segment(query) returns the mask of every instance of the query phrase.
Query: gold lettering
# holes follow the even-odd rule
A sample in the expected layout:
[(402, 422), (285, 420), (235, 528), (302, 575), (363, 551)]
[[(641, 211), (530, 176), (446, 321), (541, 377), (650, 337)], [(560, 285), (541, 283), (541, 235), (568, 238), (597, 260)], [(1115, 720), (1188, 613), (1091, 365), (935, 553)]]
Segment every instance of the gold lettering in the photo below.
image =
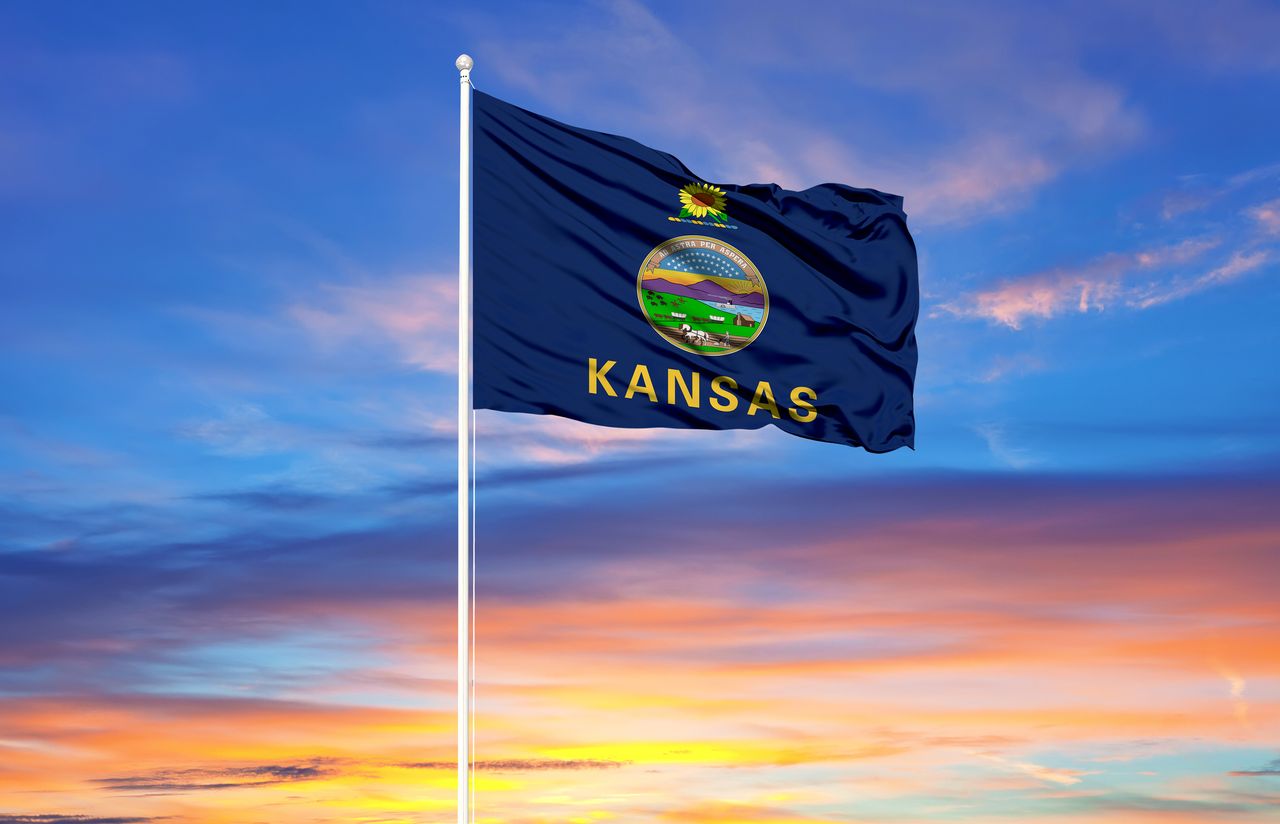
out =
[(808, 387), (801, 386), (793, 389), (790, 394), (791, 402), (795, 408), (789, 408), (788, 413), (792, 419), (798, 422), (809, 422), (815, 420), (817, 416), (815, 407), (809, 402), (803, 399), (806, 395), (810, 401), (816, 401), (817, 397), (816, 391)]
[(597, 394), (597, 386), (602, 387), (607, 395), (612, 397), (618, 396), (606, 377), (606, 373), (617, 363), (612, 360), (606, 361), (603, 368), (598, 368), (597, 358), (589, 358), (589, 394)]
[(676, 388), (679, 384), (680, 391), (684, 398), (686, 405), (692, 408), (700, 408), (700, 373), (694, 372), (691, 376), (691, 386), (685, 383), (684, 375), (678, 369), (668, 369), (667, 404), (676, 405)]
[(710, 405), (715, 409), (722, 412), (732, 412), (738, 407), (739, 399), (731, 390), (737, 388), (737, 382), (726, 376), (719, 376), (712, 379), (710, 385), (712, 392), (725, 400), (720, 400), (714, 397), (709, 399)]
[(781, 419), (781, 414), (775, 401), (771, 385), (766, 381), (759, 381), (748, 410), (748, 416), (754, 415), (758, 409), (767, 409), (774, 418)]
[(658, 402), (657, 394), (653, 387), (648, 367), (642, 364), (637, 364), (625, 395), (625, 399), (631, 399), (637, 393), (646, 395), (651, 402)]

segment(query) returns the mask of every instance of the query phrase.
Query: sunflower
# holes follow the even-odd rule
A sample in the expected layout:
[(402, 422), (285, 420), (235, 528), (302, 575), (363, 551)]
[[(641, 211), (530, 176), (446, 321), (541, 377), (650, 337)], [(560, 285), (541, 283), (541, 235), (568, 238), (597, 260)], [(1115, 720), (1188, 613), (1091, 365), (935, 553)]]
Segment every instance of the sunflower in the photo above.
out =
[(700, 218), (709, 217), (717, 221), (722, 222), (726, 220), (726, 202), (723, 189), (707, 184), (694, 182), (687, 185), (680, 190), (679, 195), (682, 206), (680, 216)]

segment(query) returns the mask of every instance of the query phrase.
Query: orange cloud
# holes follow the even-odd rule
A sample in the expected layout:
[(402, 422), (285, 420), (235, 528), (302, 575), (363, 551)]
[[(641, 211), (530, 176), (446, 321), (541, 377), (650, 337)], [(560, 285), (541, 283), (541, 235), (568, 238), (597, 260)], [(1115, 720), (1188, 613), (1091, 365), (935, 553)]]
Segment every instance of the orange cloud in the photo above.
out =
[[(478, 627), (480, 810), (493, 823), (693, 819), (839, 821), (853, 803), (875, 821), (886, 804), (924, 821), (947, 810), (979, 822), (995, 807), (1012, 804), (1026, 820), (1142, 821), (1158, 808), (1170, 817), (1229, 815), (1247, 821), (1257, 803), (1230, 802), (1221, 786), (1186, 789), (1157, 775), (1157, 799), (1111, 798), (1107, 789), (1211, 747), (1262, 747), (1280, 733), (1280, 707), (1269, 690), (1280, 675), (1280, 614), (1268, 574), (1280, 534), (1268, 482), (1127, 484), (1029, 478), (913, 485), (910, 502), (888, 481), (860, 489), (855, 513), (827, 514), (850, 490), (774, 489), (781, 517), (749, 529), (723, 528), (670, 547), (649, 542), (628, 501), (603, 502), (574, 528), (593, 540), (574, 544), (558, 513), (502, 513), (482, 550)], [(200, 822), (243, 821), (244, 811), (267, 809), (282, 824), (344, 817), (413, 822), (449, 816), (453, 723), (448, 700), (453, 617), (448, 597), (435, 592), (358, 599), (303, 587), (242, 596), (238, 609), (360, 640), (360, 671), (329, 671), (282, 689), (291, 699), (124, 694), (9, 697), (0, 702), (0, 795), (19, 797), (23, 814), (98, 812)], [(680, 505), (657, 502), (653, 509), (674, 518)], [(1238, 703), (1248, 699), (1248, 724), (1239, 724)]]
[(169, 817), (181, 821), (221, 822), (242, 820), (240, 810), (270, 805), (274, 822), (310, 822), (325, 807), (377, 810), (391, 800), (419, 810), (451, 808), (450, 778), (425, 783), (395, 763), (433, 749), (442, 756), (449, 752), (452, 713), (311, 704), (255, 699), (182, 698), (158, 696), (69, 696), (56, 698), (8, 699), (0, 703), (0, 727), (27, 744), (17, 748), (0, 743), (0, 795), (11, 813), (46, 814), (48, 810), (101, 813), (109, 808), (114, 816)]

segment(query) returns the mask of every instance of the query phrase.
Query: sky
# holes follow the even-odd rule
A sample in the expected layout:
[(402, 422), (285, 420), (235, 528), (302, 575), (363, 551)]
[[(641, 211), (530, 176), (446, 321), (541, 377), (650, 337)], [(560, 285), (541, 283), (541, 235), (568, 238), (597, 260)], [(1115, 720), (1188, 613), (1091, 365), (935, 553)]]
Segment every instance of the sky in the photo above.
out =
[[(916, 448), (881, 456), (763, 431), (612, 430), (549, 417), (478, 414), (478, 821), (492, 824), (683, 822), (687, 824), (1141, 824), (1270, 822), (1280, 799), (1280, 239), (1280, 7), (1265, 2), (1169, 3), (658, 4), (616, 3), (0, 3), (0, 824), (421, 824), (453, 821), (454, 477), (457, 53), (473, 54), (475, 86), (518, 105), (671, 152), (711, 183), (848, 184), (902, 194), (922, 264)], [(672, 471), (694, 451), (740, 482), (731, 489)]]

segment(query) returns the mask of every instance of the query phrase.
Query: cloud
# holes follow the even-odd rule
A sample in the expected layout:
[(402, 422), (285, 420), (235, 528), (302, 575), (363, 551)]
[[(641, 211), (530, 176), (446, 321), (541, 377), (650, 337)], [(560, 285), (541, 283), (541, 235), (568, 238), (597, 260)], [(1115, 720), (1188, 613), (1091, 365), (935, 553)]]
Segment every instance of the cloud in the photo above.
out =
[(281, 487), (268, 487), (263, 489), (209, 493), (189, 496), (187, 499), (231, 504), (249, 509), (286, 512), (317, 509), (335, 500), (335, 496)]
[[(884, 7), (833, 8), (817, 28), (809, 17), (781, 14), (773, 6), (744, 4), (731, 16), (706, 19), (696, 8), (676, 19), (623, 0), (578, 13), (572, 23), (542, 30), (516, 18), (483, 17), (480, 72), (490, 72), (563, 117), (592, 128), (622, 132), (677, 154), (714, 180), (767, 181), (797, 189), (834, 179), (904, 194), (910, 214), (927, 222), (967, 221), (1019, 207), (1030, 194), (1074, 166), (1088, 164), (1134, 145), (1145, 132), (1145, 121), (1123, 89), (1080, 68), (1084, 46), (1094, 34), (1086, 21), (1077, 27), (1057, 16), (1003, 6), (998, 26), (990, 14), (940, 8)], [(754, 43), (751, 50), (707, 50), (702, 35), (711, 24), (728, 41)], [(725, 124), (739, 121), (750, 112), (750, 138), (726, 139)], [(822, 84), (806, 84), (779, 65), (823, 78)], [(589, 117), (576, 101), (596, 100)], [(717, 79), (728, 74), (741, 81), (727, 85)]]
[(1270, 235), (1280, 234), (1280, 199), (1275, 199), (1247, 209), (1246, 214), (1256, 222), (1260, 230)]
[[(1098, 792), (1074, 792), (1067, 790), (1060, 794), (1046, 798), (1046, 807), (1055, 810), (1059, 815), (1077, 813), (1087, 815), (1090, 821), (1145, 822), (1185, 821), (1191, 824), (1204, 824), (1209, 821), (1234, 820), (1243, 816), (1245, 820), (1264, 810), (1274, 799), (1240, 797), (1229, 793), (1202, 792), (1198, 797), (1182, 792), (1171, 792), (1167, 795), (1110, 790)], [(1124, 813), (1123, 818), (1105, 817), (1109, 813)]]
[(402, 362), (424, 370), (445, 372), (456, 371), (457, 284), (455, 274), (394, 277), (367, 284), (330, 284), (317, 289), (315, 297), (294, 302), (285, 311), (285, 316), (307, 333), (312, 343), (322, 351), (361, 343), (384, 344), (396, 349)]
[[(473, 762), (473, 766), (476, 770), (498, 772), (534, 772), (557, 771), (600, 770), (615, 769), (630, 765), (631, 761), (625, 761), (598, 759), (558, 759), (525, 758), (521, 759), (503, 759), (481, 760)], [(399, 766), (414, 769), (437, 770), (457, 770), (457, 761), (426, 761), (424, 762), (407, 762)]]
[(1027, 375), (1033, 373), (1042, 371), (1047, 367), (1043, 358), (1025, 353), (1017, 353), (1012, 355), (996, 355), (978, 378), (979, 383), (997, 383), (1010, 377)]
[(1236, 777), (1263, 777), (1280, 776), (1280, 758), (1270, 762), (1262, 768), (1251, 770), (1241, 770), (1231, 771), (1226, 774)]
[(33, 459), (32, 463), (50, 463), (70, 466), (82, 471), (120, 464), (123, 457), (120, 453), (56, 437), (51, 437), (37, 431), (22, 421), (7, 415), (0, 415), (0, 444), (9, 449), (25, 453)]
[(358, 444), (369, 448), (399, 451), (411, 451), (452, 447), (456, 444), (456, 434), (449, 432), (419, 431), (390, 431), (357, 439)]
[[(818, 475), (807, 480), (749, 479), (715, 502), (715, 521), (702, 518), (707, 502), (674, 485), (625, 484), (583, 506), (553, 477), (539, 482), (532, 502), (507, 501), (482, 515), (479, 632), (489, 810), (528, 810), (528, 798), (559, 798), (569, 774), (576, 798), (665, 799), (603, 805), (616, 814), (656, 819), (669, 812), (725, 802), (824, 820), (820, 800), (751, 801), (742, 786), (875, 787), (874, 775), (910, 773), (935, 786), (974, 764), (974, 749), (998, 754), (999, 803), (1053, 807), (1043, 794), (1091, 786), (1084, 772), (1058, 766), (1155, 738), (1174, 752), (1221, 740), (1222, 696), (1204, 695), (1205, 661), (1216, 657), (1265, 680), (1277, 671), (1273, 578), (1277, 482), (1274, 468), (1247, 475), (1200, 472), (1109, 477), (1038, 472)], [(451, 768), (452, 522), (442, 522), (304, 536), (263, 531), (211, 540), (136, 545), (101, 553), (40, 553), (6, 559), (0, 600), (0, 646), (22, 666), (5, 666), (0, 729), (31, 745), (6, 753), (0, 795), (17, 786), (136, 796), (165, 814), (202, 802), (266, 803), (293, 791), (333, 804), (447, 803)], [(687, 779), (678, 798), (657, 794), (677, 768)], [(1259, 704), (1252, 720), (1261, 727), (1277, 721), (1273, 708)], [(887, 797), (910, 806), (923, 790), (898, 788)], [(995, 796), (974, 790), (970, 799), (985, 812)], [(548, 801), (556, 821), (575, 802)], [(803, 687), (806, 701), (778, 703)]]
[(382, 429), (348, 424), (326, 425), (279, 420), (258, 403), (239, 402), (226, 404), (217, 415), (184, 423), (175, 429), (178, 437), (201, 444), (214, 454), (234, 458), (251, 458), (297, 452), (317, 454), (347, 447), (394, 452), (412, 452), (450, 447), (456, 443), (453, 427), (428, 420), (415, 427), (401, 425)]
[(998, 423), (985, 423), (975, 427), (975, 431), (980, 435), (987, 444), (989, 451), (1003, 464), (1018, 471), (1034, 465), (1039, 461), (1029, 449), (1013, 444), (1010, 439), (1006, 426)]
[(1065, 786), (1070, 786), (1080, 783), (1086, 775), (1092, 774), (1075, 770), (1053, 768), (1025, 761), (1011, 760), (996, 754), (984, 753), (979, 756), (1009, 770), (1027, 775), (1037, 780), (1047, 783)]
[[(264, 311), (219, 310), (203, 306), (180, 306), (171, 311), (185, 320), (197, 322), (221, 339), (219, 354), (237, 368), (235, 387), (245, 386), (243, 374), (256, 370), (264, 374), (260, 389), (271, 392), (284, 369), (297, 380), (318, 376), (331, 381), (334, 370), (345, 370), (366, 379), (372, 374), (383, 376), (411, 369), (431, 372), (452, 373), (456, 371), (457, 286), (455, 273), (421, 274), (372, 273), (356, 262), (349, 262), (341, 249), (324, 253), (314, 267), (335, 273), (332, 279), (280, 297), (277, 304)], [(256, 271), (266, 265), (252, 264)]]
[(1175, 191), (1167, 193), (1163, 196), (1160, 212), (1161, 219), (1165, 221), (1173, 221), (1185, 215), (1200, 211), (1212, 203), (1220, 193), (1201, 190), (1191, 190), (1189, 191)]
[(1045, 320), (1072, 313), (1101, 312), (1116, 306), (1143, 310), (1181, 299), (1236, 280), (1257, 270), (1273, 259), (1270, 250), (1236, 251), (1223, 263), (1198, 276), (1185, 276), (1172, 273), (1200, 259), (1222, 243), (1218, 238), (1198, 238), (1130, 253), (1111, 253), (1095, 259), (1079, 267), (1054, 269), (1010, 279), (937, 306), (933, 313), (934, 317), (944, 314), (964, 318), (985, 319), (1015, 330), (1021, 329), (1029, 318)]
[(1248, 701), (1244, 698), (1247, 685), (1246, 680), (1235, 671), (1218, 662), (1216, 666), (1219, 673), (1227, 683), (1234, 713), (1238, 722), (1245, 725), (1248, 721), (1250, 708)]
[(1208, 69), (1215, 73), (1273, 74), (1280, 70), (1280, 60), (1273, 45), (1280, 36), (1280, 14), (1273, 4), (1256, 0), (1228, 0), (1212, 10), (1195, 4), (1172, 6), (1157, 2), (1132, 3), (1120, 19), (1135, 13), (1140, 19), (1134, 28), (1121, 24), (1117, 30), (1130, 34), (1140, 31), (1143, 39), (1163, 41), (1168, 59)]
[(217, 454), (235, 457), (252, 457), (285, 451), (297, 444), (298, 439), (293, 429), (276, 421), (259, 405), (249, 403), (232, 404), (218, 417), (189, 423), (180, 427), (178, 431), (179, 436), (203, 444)]
[(149, 816), (104, 817), (93, 815), (63, 814), (0, 814), (0, 824), (144, 824), (148, 822), (168, 820), (168, 816), (153, 817)]
[(766, 429), (717, 431), (597, 426), (554, 415), (505, 414), (481, 410), (476, 417), (481, 461), (499, 460), (504, 464), (572, 465), (596, 461), (629, 458), (642, 463), (657, 456), (684, 454), (690, 440), (719, 442), (713, 446), (727, 453), (741, 452), (749, 449), (760, 455), (776, 441), (776, 433)]
[[(1178, 188), (1164, 194), (1161, 201), (1160, 218), (1166, 222), (1177, 221), (1187, 215), (1201, 212), (1212, 206), (1218, 206), (1218, 213), (1227, 212), (1233, 208), (1232, 203), (1264, 189), (1280, 174), (1280, 164), (1271, 163), (1259, 166), (1223, 177), (1198, 174), (1183, 176)], [(1243, 214), (1254, 219), (1264, 229), (1269, 227), (1267, 211), (1273, 206), (1271, 201), (1243, 209)]]
[(540, 464), (562, 465), (577, 464), (623, 455), (643, 456), (663, 443), (679, 442), (691, 437), (705, 437), (709, 433), (684, 430), (640, 429), (596, 426), (557, 416), (506, 414), (481, 411), (477, 418), (477, 435), (481, 440), (481, 450), (489, 443), (501, 450), (504, 461), (518, 460)]
[(1191, 278), (1173, 280), (1161, 285), (1150, 285), (1126, 298), (1127, 305), (1140, 309), (1144, 309), (1181, 299), (1217, 286), (1229, 283), (1257, 270), (1272, 260), (1272, 253), (1266, 249), (1249, 252), (1236, 252), (1226, 262), (1204, 274)]
[[(418, 622), (437, 604), (444, 608), (453, 574), (449, 556), (429, 549), (450, 545), (445, 526), (430, 527), (405, 521), (394, 526), (360, 531), (307, 534), (296, 525), (277, 535), (265, 528), (203, 540), (138, 542), (136, 534), (123, 537), (122, 545), (91, 551), (4, 555), (0, 589), (0, 681), (5, 689), (95, 690), (128, 689), (139, 683), (174, 686), (217, 667), (232, 680), (250, 662), (200, 660), (200, 650), (211, 643), (253, 645), (305, 628), (310, 632), (399, 610), (416, 611)], [(251, 664), (260, 667), (258, 680), (289, 664), (291, 658), (274, 665), (270, 658)], [(332, 653), (341, 657), (342, 635), (334, 635)], [(126, 600), (115, 595), (123, 590), (132, 593)]]
[[(671, 544), (665, 524), (636, 518), (627, 479), (620, 478), (619, 501), (574, 513), (572, 531), (554, 526), (565, 514), (506, 504), (491, 510), (483, 546), (485, 591), (490, 598), (553, 599), (573, 592), (572, 580), (594, 569), (613, 567), (616, 576), (600, 581), (600, 597), (669, 571), (667, 563), (691, 563), (697, 570), (723, 567), (727, 546), (767, 567), (777, 562), (774, 553), (817, 553), (815, 571), (830, 563), (854, 573), (862, 554), (824, 556), (833, 523), (824, 506), (856, 520), (858, 530), (842, 532), (896, 547), (940, 540), (928, 554), (939, 567), (951, 563), (950, 552), (966, 552), (971, 536), (982, 535), (983, 553), (968, 563), (980, 569), (1012, 552), (1022, 569), (1033, 560), (1018, 555), (1018, 547), (1044, 542), (1076, 548), (1094, 541), (1139, 541), (1110, 564), (1166, 542), (1273, 529), (1255, 503), (1274, 491), (1274, 480), (1264, 475), (1226, 484), (1222, 478), (1139, 477), (1130, 483), (1032, 473), (1027, 466), (1014, 480), (1002, 474), (917, 477), (909, 484), (887, 480), (825, 484), (773, 483), (716, 504), (721, 517), (748, 530), (746, 544), (686, 519), (687, 541)], [(167, 662), (214, 639), (246, 641), (287, 630), (312, 628), (318, 620), (390, 621), (388, 640), (400, 637), (400, 620), (423, 621), (424, 610), (448, 608), (452, 578), (450, 524), (399, 524), (390, 527), (302, 536), (268, 531), (147, 545), (130, 536), (124, 550), (8, 556), (0, 606), (0, 634), (7, 663), (6, 682), (60, 690), (92, 683), (126, 686), (145, 674), (138, 668)], [(569, 481), (608, 477), (622, 471), (606, 463), (512, 470), (506, 482), (536, 485), (543, 495), (565, 496)], [(1179, 551), (1160, 568), (1142, 574), (1151, 585), (1193, 570), (1196, 557)], [(646, 492), (645, 507), (687, 512), (688, 503), (675, 488)], [(1227, 564), (1208, 580), (1242, 587), (1233, 604), (1243, 606), (1254, 579), (1226, 575)], [(598, 536), (612, 534), (620, 522), (628, 524), (628, 538), (603, 550)], [(1036, 556), (1039, 572), (1051, 578), (1061, 574), (1051, 556)], [(517, 571), (537, 559), (547, 573), (533, 578)], [(1255, 666), (1259, 653), (1245, 651), (1235, 666)], [(1101, 574), (1089, 584), (1094, 592), (1113, 578)], [(1204, 651), (1190, 635), (1184, 653)], [(392, 496), (424, 493), (417, 488), (392, 490)], [(1071, 515), (1079, 508), (1092, 513), (1085, 522)], [(439, 481), (441, 495), (452, 491), (452, 481)], [(1247, 563), (1242, 546), (1233, 563)], [(554, 570), (576, 571), (563, 580)], [(996, 516), (1008, 505), (1016, 514)], [(127, 602), (112, 593), (130, 591)], [(84, 680), (92, 663), (95, 679)]]
[[(1272, 190), (1280, 165), (1265, 165), (1224, 177), (1190, 175), (1178, 190), (1164, 194), (1158, 210), (1165, 224), (1152, 229), (1143, 218), (1133, 218), (1128, 228), (1132, 233), (1166, 235), (1162, 242), (1147, 241), (1145, 246), (1136, 250), (1104, 253), (1078, 264), (1056, 267), (996, 281), (955, 297), (944, 298), (934, 305), (929, 315), (981, 319), (1013, 329), (1022, 329), (1029, 320), (1046, 320), (1079, 313), (1111, 311), (1120, 308), (1140, 311), (1172, 303), (1238, 281), (1275, 263), (1278, 248), (1273, 241), (1280, 230), (1280, 200), (1258, 201), (1260, 192)], [(1213, 206), (1211, 214), (1185, 217)]]
[(332, 759), (323, 759), (301, 764), (273, 764), (168, 770), (160, 770), (145, 774), (94, 779), (94, 783), (114, 792), (135, 793), (188, 792), (239, 789), (318, 780), (336, 774)]
[[(597, 478), (604, 479), (630, 476), (633, 480), (637, 472), (670, 468), (670, 457), (646, 455), (623, 460), (607, 460), (569, 464), (559, 463), (548, 465), (520, 466), (478, 472), (476, 484), (486, 492), (515, 487), (522, 488), (547, 482)], [(384, 491), (395, 496), (413, 497), (455, 494), (457, 479), (430, 477), (399, 482), (384, 487)]]
[(650, 811), (650, 816), (657, 816), (654, 820), (687, 824), (794, 824), (835, 824), (848, 821), (848, 818), (811, 817), (780, 806), (726, 801), (710, 801), (694, 805), (659, 811)]

